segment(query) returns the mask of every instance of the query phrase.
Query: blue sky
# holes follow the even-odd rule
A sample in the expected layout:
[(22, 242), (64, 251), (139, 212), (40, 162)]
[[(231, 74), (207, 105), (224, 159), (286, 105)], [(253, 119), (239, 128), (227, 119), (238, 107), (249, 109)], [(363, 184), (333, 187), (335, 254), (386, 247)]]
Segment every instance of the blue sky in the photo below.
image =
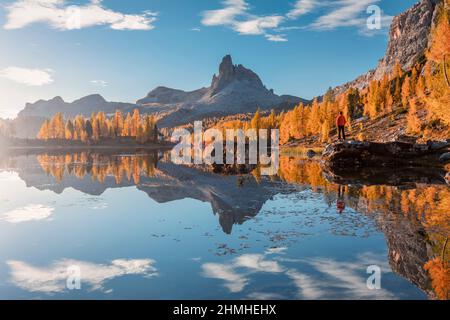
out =
[[(145, 0), (78, 0), (0, 0), (0, 39), (2, 46), (0, 53), (0, 117), (12, 117), (23, 108), (25, 103), (60, 95), (68, 102), (88, 94), (100, 93), (109, 101), (134, 102), (158, 85), (190, 90), (209, 85), (221, 59), (226, 54), (231, 54), (235, 64), (242, 64), (258, 73), (268, 88), (273, 88), (277, 94), (293, 94), (307, 99), (323, 93), (329, 86), (336, 86), (352, 79), (374, 67), (385, 52), (390, 17), (399, 14), (418, 1), (412, 0)], [(382, 30), (368, 30), (366, 20), (370, 15), (366, 11), (370, 5), (377, 5), (381, 10)]]

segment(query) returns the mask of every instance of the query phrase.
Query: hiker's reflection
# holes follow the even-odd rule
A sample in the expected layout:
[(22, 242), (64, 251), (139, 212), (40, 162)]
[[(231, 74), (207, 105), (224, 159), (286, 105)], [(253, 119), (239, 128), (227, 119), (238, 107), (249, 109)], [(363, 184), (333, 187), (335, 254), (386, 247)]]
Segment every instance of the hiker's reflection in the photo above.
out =
[(345, 209), (345, 201), (344, 197), (345, 191), (345, 186), (339, 185), (338, 188), (338, 194), (336, 206), (337, 210), (339, 214), (342, 214)]

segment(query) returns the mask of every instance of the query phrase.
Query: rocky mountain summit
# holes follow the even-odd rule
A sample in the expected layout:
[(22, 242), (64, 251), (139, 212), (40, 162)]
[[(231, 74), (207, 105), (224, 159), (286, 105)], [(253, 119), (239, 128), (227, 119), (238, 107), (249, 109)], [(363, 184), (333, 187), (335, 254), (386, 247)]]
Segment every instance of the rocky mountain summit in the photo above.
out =
[(159, 87), (153, 90), (144, 98), (137, 101), (143, 112), (155, 112), (164, 113), (160, 121), (162, 127), (170, 127), (202, 119), (206, 117), (223, 116), (241, 113), (255, 112), (259, 108), (264, 111), (272, 108), (289, 107), (306, 100), (297, 97), (285, 95), (279, 96), (272, 90), (267, 89), (257, 74), (241, 65), (234, 65), (230, 55), (225, 55), (219, 67), (219, 73), (213, 76), (210, 87), (187, 92), (180, 90), (163, 87)]
[(209, 93), (211, 97), (217, 94), (235, 81), (239, 81), (246, 82), (252, 86), (259, 89), (263, 91), (267, 90), (260, 79), (257, 74), (241, 65), (234, 66), (230, 55), (228, 55), (223, 58), (222, 62), (219, 67), (219, 72), (218, 76), (214, 75), (212, 81), (210, 91)]

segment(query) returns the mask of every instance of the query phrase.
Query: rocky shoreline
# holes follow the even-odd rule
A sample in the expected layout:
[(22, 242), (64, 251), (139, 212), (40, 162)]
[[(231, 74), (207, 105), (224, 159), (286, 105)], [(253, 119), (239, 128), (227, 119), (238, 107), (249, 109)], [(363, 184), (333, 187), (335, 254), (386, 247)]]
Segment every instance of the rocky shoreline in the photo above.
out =
[[(428, 172), (429, 182), (445, 181), (450, 185), (450, 172), (445, 172), (445, 165), (450, 162), (450, 140), (445, 141), (430, 141), (425, 144), (421, 144), (400, 142), (390, 142), (384, 143), (352, 141), (335, 142), (326, 146), (322, 154), (321, 162), (328, 177), (332, 180), (337, 182), (354, 181), (355, 173), (359, 178), (361, 176), (380, 180), (380, 183), (384, 183), (389, 182), (393, 184), (397, 184), (407, 176), (414, 176), (414, 172), (418, 170)], [(409, 173), (407, 175), (403, 174), (405, 170)]]
[(450, 140), (446, 141), (430, 141), (425, 144), (410, 143), (402, 142), (388, 142), (384, 143), (361, 141), (340, 141), (327, 145), (322, 155), (322, 160), (328, 167), (343, 167), (348, 166), (353, 168), (358, 167), (395, 167), (401, 165), (407, 165), (421, 167), (441, 167), (445, 162), (450, 161), (450, 157), (444, 156), (448, 153), (450, 145)]

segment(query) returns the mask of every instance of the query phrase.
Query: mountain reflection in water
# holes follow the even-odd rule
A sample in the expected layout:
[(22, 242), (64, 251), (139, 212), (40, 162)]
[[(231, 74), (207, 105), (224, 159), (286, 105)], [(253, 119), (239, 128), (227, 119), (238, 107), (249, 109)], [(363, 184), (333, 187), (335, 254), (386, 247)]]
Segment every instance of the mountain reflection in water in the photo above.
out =
[[(338, 261), (325, 248), (337, 237), (357, 238), (351, 241), (372, 237), (374, 233), (382, 233), (386, 243), (388, 268), (433, 298), (448, 299), (450, 283), (448, 236), (450, 232), (450, 190), (438, 173), (429, 174), (410, 170), (405, 172), (385, 173), (388, 178), (384, 179), (379, 173), (357, 174), (323, 172), (319, 162), (295, 157), (281, 157), (279, 174), (275, 177), (260, 176), (257, 169), (250, 175), (219, 175), (204, 167), (182, 166), (171, 163), (167, 154), (158, 152), (125, 154), (120, 152), (96, 152), (85, 151), (74, 153), (53, 152), (23, 155), (5, 155), (0, 158), (2, 172), (15, 172), (28, 188), (33, 187), (42, 191), (49, 190), (62, 196), (70, 187), (90, 196), (101, 196), (109, 189), (132, 187), (144, 192), (158, 204), (194, 199), (210, 205), (225, 235), (233, 235), (233, 226), (252, 220), (237, 240), (248, 243), (233, 249), (229, 243), (217, 243), (215, 256), (222, 260), (202, 263), (199, 269), (185, 271), (201, 275), (205, 290), (216, 290), (210, 281), (219, 281), (229, 294), (237, 294), (253, 288), (244, 298), (378, 298), (421, 297), (416, 293), (408, 295), (410, 288), (405, 284), (395, 284), (400, 296), (387, 291), (367, 293), (364, 277), (359, 283), (358, 266), (376, 259), (368, 252), (355, 254), (345, 262)], [(44, 271), (17, 258), (0, 261), (11, 269), (10, 277), (17, 287), (30, 291), (61, 293), (64, 289), (59, 278), (53, 276), (71, 264), (80, 264), (90, 271), (86, 280), (93, 288), (103, 288), (106, 282), (124, 275), (139, 275), (158, 277), (158, 259), (147, 257), (139, 259), (113, 259), (105, 264), (97, 264), (77, 259), (68, 259), (65, 254), (63, 259), (54, 259), (49, 270)], [(52, 206), (37, 204), (30, 200), (25, 206), (11, 210), (0, 209), (0, 229), (4, 230), (1, 224), (48, 220), (56, 214)], [(261, 278), (259, 272), (281, 276), (293, 283), (296, 289), (278, 294), (263, 292), (264, 284), (274, 280), (270, 277)], [(303, 256), (285, 255), (289, 248), (293, 249), (303, 241), (320, 249)], [(264, 251), (256, 253), (246, 246), (252, 246), (252, 238), (256, 242), (264, 242)], [(214, 242), (217, 237), (207, 231), (201, 235)], [(317, 274), (331, 278), (328, 284), (318, 280)], [(317, 236), (312, 244), (306, 241), (311, 232)], [(347, 296), (332, 295), (346, 287)], [(296, 261), (301, 265), (301, 269), (285, 266)], [(183, 233), (178, 241), (189, 241), (190, 237)], [(23, 277), (23, 270), (28, 271), (32, 278)], [(339, 269), (346, 269), (346, 275), (337, 274)], [(9, 294), (0, 291), (0, 296), (8, 298)], [(351, 249), (347, 252), (339, 252), (343, 256), (350, 255)], [(154, 234), (154, 238), (162, 238), (162, 234)], [(207, 256), (212, 250), (203, 248)], [(134, 204), (130, 202), (130, 210), (135, 210)], [(144, 293), (137, 298), (148, 298)], [(267, 218), (273, 224), (267, 227)], [(46, 275), (40, 278), (36, 274)]]

